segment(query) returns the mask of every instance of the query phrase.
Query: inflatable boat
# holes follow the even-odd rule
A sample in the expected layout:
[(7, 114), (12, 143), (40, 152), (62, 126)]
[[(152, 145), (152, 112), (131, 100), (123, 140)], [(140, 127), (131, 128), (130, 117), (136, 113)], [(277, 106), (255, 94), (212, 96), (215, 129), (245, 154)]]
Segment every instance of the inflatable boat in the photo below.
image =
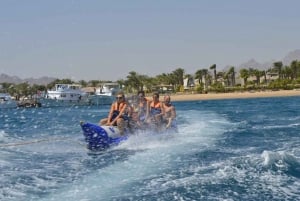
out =
[[(128, 139), (128, 138), (131, 133), (127, 130), (126, 129), (124, 135), (121, 135), (119, 130), (117, 127), (113, 126), (101, 126), (94, 124), (90, 123), (80, 122), (80, 123), (87, 146), (87, 150), (88, 149), (92, 151), (98, 151), (105, 150), (111, 147), (119, 145), (122, 142)], [(176, 133), (178, 128), (173, 125), (172, 127), (159, 133)]]
[(95, 124), (82, 122), (80, 123), (87, 146), (88, 149), (93, 151), (104, 150), (112, 146), (115, 146), (119, 144), (128, 138), (128, 134), (120, 135), (120, 132), (118, 128), (113, 126), (100, 126)]

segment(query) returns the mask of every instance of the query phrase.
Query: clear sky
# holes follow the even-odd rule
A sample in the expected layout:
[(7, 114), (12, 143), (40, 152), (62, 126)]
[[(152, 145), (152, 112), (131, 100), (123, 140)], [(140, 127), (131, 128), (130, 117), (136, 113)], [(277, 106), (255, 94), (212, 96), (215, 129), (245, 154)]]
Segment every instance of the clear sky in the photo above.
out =
[(59, 78), (69, 78), (75, 80), (112, 80), (125, 79), (130, 71), (135, 71), (139, 74), (153, 76), (163, 73), (169, 73), (178, 68), (184, 68), (186, 73), (193, 74), (200, 69), (207, 68), (215, 63), (219, 71), (228, 65), (236, 66), (253, 58), (260, 62), (266, 62), (272, 60), (280, 60), (289, 52), (300, 48), (300, 1), (295, 0), (162, 0), (29, 0), (0, 0), (0, 73), (19, 76), (23, 78), (47, 76)]

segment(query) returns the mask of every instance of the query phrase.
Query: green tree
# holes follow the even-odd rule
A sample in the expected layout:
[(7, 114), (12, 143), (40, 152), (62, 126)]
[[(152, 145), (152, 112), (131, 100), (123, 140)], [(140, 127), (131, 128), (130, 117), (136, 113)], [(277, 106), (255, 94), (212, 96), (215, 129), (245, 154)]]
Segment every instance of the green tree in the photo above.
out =
[(263, 70), (261, 72), (260, 70), (260, 75), (264, 77), (264, 82), (262, 83), (266, 84), (267, 83), (267, 79), (266, 75), (267, 77), (266, 72), (267, 71)]
[(261, 73), (258, 69), (255, 69), (253, 72), (253, 73), (256, 78), (256, 85), (259, 86), (260, 85), (260, 81)]
[(217, 81), (217, 77), (216, 64), (212, 64), (214, 65), (210, 66), (210, 68), (208, 69), (213, 70), (214, 77), (213, 80), (214, 78), (214, 83), (218, 82)]
[(98, 84), (102, 83), (98, 80), (90, 80), (88, 83), (88, 85), (92, 87), (96, 87), (100, 85)]
[(208, 69), (201, 69), (202, 73), (202, 79), (204, 79), (204, 88), (207, 89), (208, 85), (207, 79), (208, 81), (207, 77), (208, 79)]
[(84, 80), (80, 80), (78, 83), (83, 87), (87, 87), (88, 83)]
[(197, 70), (195, 73), (195, 79), (198, 79), (198, 82), (201, 86), (202, 84), (203, 71), (201, 70)]
[(131, 71), (127, 77), (126, 84), (129, 88), (129, 89), (131, 92), (136, 91), (142, 90), (143, 88), (143, 84), (142, 80), (144, 77), (140, 75), (136, 72), (135, 71)]
[(293, 73), (293, 69), (289, 66), (284, 66), (282, 70), (282, 78), (287, 79), (288, 79), (292, 80), (294, 76)]
[(235, 86), (235, 71), (234, 66), (231, 66), (227, 72), (226, 75), (227, 73), (226, 77), (228, 82), (228, 86)]
[(275, 72), (277, 72), (280, 80), (281, 78), (282, 80), (282, 71), (281, 73), (283, 65), (282, 61), (277, 61), (279, 62), (274, 62), (273, 65)]
[(299, 68), (300, 66), (298, 61), (297, 60), (293, 60), (290, 65), (292, 72), (292, 79), (297, 79), (299, 75), (299, 71), (300, 69)]
[(185, 73), (184, 69), (180, 68), (178, 68), (172, 72), (174, 76), (174, 77), (176, 80), (177, 84), (183, 86), (184, 82), (183, 80), (184, 76), (184, 71)]
[(26, 82), (22, 83), (21, 83), (17, 85), (16, 86), (16, 92), (19, 94), (23, 96), (27, 96), (30, 95), (30, 85)]
[(247, 85), (247, 80), (249, 77), (249, 70), (244, 68), (240, 69), (240, 77), (243, 79), (244, 83), (245, 88)]

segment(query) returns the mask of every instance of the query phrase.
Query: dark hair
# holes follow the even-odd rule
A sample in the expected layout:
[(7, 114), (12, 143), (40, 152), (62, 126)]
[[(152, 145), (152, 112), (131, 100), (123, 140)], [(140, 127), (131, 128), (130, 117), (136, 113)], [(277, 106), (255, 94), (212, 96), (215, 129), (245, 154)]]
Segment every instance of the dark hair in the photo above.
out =
[(153, 92), (153, 95), (156, 95), (159, 99), (159, 93), (157, 92)]
[(122, 95), (123, 99), (125, 99), (125, 95), (123, 91), (120, 91), (116, 94), (118, 95)]
[(143, 94), (141, 95), (145, 96), (145, 92), (142, 90), (140, 91), (138, 91), (137, 95)]

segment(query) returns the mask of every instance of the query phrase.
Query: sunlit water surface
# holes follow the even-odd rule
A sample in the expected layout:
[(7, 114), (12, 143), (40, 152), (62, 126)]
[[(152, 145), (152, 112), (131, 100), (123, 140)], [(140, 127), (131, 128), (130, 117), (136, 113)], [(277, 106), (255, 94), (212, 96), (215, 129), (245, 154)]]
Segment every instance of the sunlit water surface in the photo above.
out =
[(175, 102), (178, 116), (179, 133), (167, 136), (158, 136), (141, 134), (132, 136), (125, 142), (119, 146), (98, 154), (92, 154), (87, 151), (79, 124), (80, 119), (96, 124), (101, 118), (106, 116), (110, 106), (90, 107), (85, 106), (73, 107), (56, 107), (0, 110), (0, 200), (11, 201), (20, 200), (24, 201), (35, 200), (91, 201), (106, 200), (259, 200), (300, 200), (300, 97), (290, 97), (286, 98), (265, 98), (205, 101)]

